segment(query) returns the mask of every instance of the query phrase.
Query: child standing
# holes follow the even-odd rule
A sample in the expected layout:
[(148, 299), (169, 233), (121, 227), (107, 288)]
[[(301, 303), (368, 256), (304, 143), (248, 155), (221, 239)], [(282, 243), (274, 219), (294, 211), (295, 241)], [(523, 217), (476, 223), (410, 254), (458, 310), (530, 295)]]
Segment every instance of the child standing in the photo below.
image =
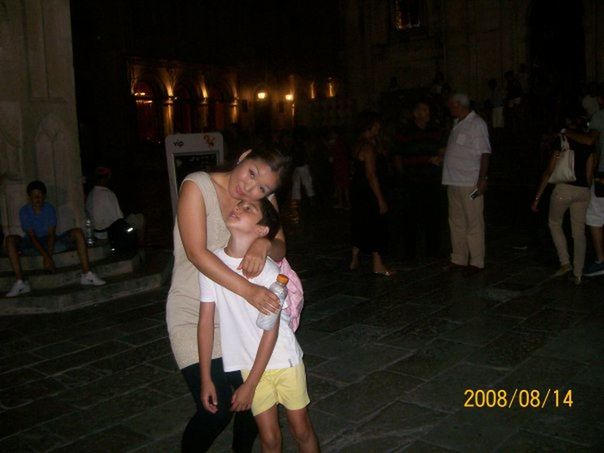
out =
[[(309, 402), (304, 365), (302, 361), (302, 351), (289, 324), (288, 316), (282, 312), (279, 320), (271, 331), (264, 331), (256, 326), (257, 310), (238, 296), (200, 273), (201, 303), (198, 334), (202, 388), (201, 397), (205, 409), (216, 414), (218, 405), (229, 405), (232, 411), (252, 410), (259, 429), (263, 452), (281, 452), (281, 435), (278, 420), (277, 403), (285, 406), (290, 429), (302, 452), (319, 452), (318, 442), (309, 417), (307, 407)], [(229, 215), (226, 224), (231, 236), (226, 247), (214, 252), (225, 264), (238, 273), (241, 260), (252, 243), (261, 236), (271, 240), (279, 229), (279, 218), (276, 209), (265, 198), (258, 201), (240, 201)], [(220, 401), (210, 374), (215, 308), (220, 318), (224, 368), (226, 372), (241, 370), (245, 381), (235, 392), (231, 401)], [(269, 258), (261, 274), (250, 282), (267, 287), (275, 281), (280, 268)]]

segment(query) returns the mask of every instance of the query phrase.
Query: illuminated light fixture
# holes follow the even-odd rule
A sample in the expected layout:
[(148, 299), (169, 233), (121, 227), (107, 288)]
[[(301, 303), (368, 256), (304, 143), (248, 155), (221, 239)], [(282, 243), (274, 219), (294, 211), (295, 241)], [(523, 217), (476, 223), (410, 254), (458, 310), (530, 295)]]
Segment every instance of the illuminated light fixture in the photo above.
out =
[(134, 232), (134, 228), (133, 227), (129, 227), (126, 231), (128, 233), (132, 232), (133, 230)]
[(294, 95), (290, 93), (285, 95), (285, 100), (288, 101), (293, 101), (294, 99)]
[(266, 99), (267, 95), (268, 94), (264, 91), (261, 91), (257, 93), (257, 97), (259, 100), (263, 100)]
[(312, 100), (316, 99), (316, 92), (315, 85), (314, 81), (310, 83), (310, 99)]
[(145, 92), (135, 92), (134, 95), (138, 97), (145, 96), (148, 94)]
[(328, 80), (327, 87), (327, 97), (330, 98), (335, 97), (335, 85), (333, 79), (329, 78)]

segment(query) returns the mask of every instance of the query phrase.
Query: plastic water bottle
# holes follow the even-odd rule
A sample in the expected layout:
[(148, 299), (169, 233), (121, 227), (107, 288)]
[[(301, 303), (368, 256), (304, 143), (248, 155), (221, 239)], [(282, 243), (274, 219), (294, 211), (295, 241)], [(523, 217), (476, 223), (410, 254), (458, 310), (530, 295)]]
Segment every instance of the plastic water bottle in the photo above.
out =
[[(288, 293), (287, 286), (286, 286), (289, 280), (287, 276), (279, 274), (276, 280), (268, 289), (275, 294), (279, 299), (281, 308), (282, 307)], [(259, 313), (257, 318), (256, 325), (263, 330), (270, 330), (274, 327), (275, 323), (280, 316), (280, 309), (276, 312), (272, 312), (267, 315)]]
[(90, 218), (86, 218), (85, 223), (85, 231), (84, 231), (86, 243), (89, 247), (94, 246), (95, 240), (93, 232), (93, 228), (91, 219)]

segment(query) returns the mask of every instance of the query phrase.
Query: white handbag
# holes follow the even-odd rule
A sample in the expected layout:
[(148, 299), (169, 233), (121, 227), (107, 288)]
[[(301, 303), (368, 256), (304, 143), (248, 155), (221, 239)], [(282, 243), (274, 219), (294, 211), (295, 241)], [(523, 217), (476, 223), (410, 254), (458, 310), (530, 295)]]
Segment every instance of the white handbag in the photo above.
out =
[(548, 181), (549, 183), (553, 184), (573, 182), (576, 181), (574, 166), (575, 162), (574, 155), (574, 151), (570, 148), (566, 135), (560, 134), (561, 150), (554, 169)]

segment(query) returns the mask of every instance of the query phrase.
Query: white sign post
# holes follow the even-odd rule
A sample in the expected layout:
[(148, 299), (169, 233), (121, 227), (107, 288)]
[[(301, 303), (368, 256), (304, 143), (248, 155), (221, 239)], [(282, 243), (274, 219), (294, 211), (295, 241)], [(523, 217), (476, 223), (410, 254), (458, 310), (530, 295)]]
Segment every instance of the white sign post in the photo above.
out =
[(171, 196), (172, 208), (174, 216), (176, 216), (178, 196), (178, 192), (183, 180), (188, 174), (198, 171), (207, 171), (223, 163), (224, 159), (224, 145), (222, 133), (217, 132), (210, 133), (182, 134), (174, 134), (166, 137), (165, 142), (167, 165), (169, 176)]

